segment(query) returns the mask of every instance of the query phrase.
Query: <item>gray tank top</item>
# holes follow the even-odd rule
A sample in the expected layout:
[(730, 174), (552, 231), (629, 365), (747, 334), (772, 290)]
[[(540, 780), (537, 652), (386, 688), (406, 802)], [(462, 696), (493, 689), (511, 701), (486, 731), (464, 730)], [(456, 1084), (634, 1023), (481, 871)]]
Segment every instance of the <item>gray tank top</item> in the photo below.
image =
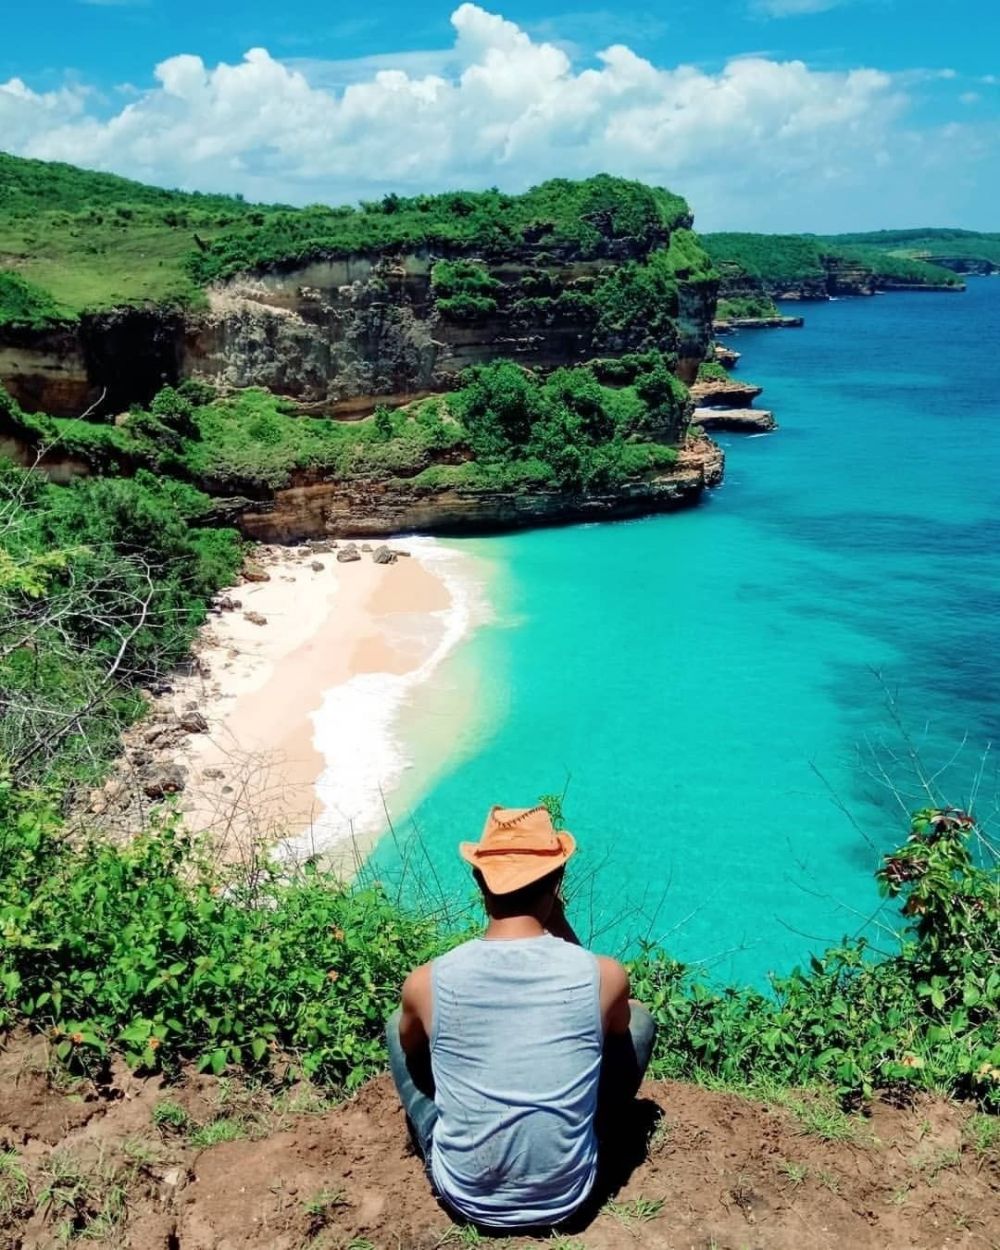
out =
[(435, 1185), (455, 1209), (471, 1221), (500, 1227), (554, 1224), (572, 1213), (587, 1196), (596, 1176), (597, 1148), (594, 1124), (603, 1045), (599, 966), (593, 953), (546, 934), (530, 939), (467, 942), (432, 964), (433, 1008), (430, 1049), (439, 1118), (432, 1134), (431, 1169)]

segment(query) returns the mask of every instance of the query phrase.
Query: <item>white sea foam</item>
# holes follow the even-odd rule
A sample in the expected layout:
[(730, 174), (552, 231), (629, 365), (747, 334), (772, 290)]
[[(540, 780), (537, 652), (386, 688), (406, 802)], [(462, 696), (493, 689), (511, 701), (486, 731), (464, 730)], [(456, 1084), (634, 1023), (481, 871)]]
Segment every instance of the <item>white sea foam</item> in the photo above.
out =
[[(326, 692), (321, 706), (313, 715), (315, 744), (326, 764), (316, 787), (322, 810), (309, 834), (285, 848), (293, 855), (325, 851), (349, 838), (368, 838), (386, 827), (385, 800), (394, 791), (413, 759), (399, 732), (400, 714), (417, 688), (431, 678), (444, 659), (487, 613), (485, 589), (471, 559), (460, 551), (423, 536), (400, 543), (446, 584), (450, 599), (448, 608), (430, 614), (422, 623), (428, 653), (419, 666), (401, 676), (383, 672), (361, 673)], [(409, 622), (399, 622), (409, 641), (414, 637)]]

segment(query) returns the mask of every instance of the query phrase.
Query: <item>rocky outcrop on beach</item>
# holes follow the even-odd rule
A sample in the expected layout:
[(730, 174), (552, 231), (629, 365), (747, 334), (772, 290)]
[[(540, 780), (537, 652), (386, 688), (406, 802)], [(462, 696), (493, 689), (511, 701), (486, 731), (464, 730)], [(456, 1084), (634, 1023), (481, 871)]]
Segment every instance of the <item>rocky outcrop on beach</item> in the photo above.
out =
[(690, 388), (691, 399), (696, 408), (701, 407), (748, 408), (762, 392), (763, 388), (757, 385), (733, 379), (707, 379), (695, 382)]
[(777, 424), (771, 411), (744, 407), (697, 407), (692, 414), (692, 424), (706, 431), (761, 433), (771, 432), (777, 428)]
[(766, 317), (734, 317), (713, 320), (713, 332), (723, 334), (741, 329), (801, 328), (804, 324), (804, 317), (795, 315), (779, 315)]

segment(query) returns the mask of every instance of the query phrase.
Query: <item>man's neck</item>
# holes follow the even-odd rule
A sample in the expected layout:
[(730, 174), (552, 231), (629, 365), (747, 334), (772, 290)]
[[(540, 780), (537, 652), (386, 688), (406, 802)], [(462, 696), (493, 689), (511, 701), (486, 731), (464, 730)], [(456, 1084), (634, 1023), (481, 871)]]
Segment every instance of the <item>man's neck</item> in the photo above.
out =
[(518, 916), (499, 919), (491, 917), (484, 934), (484, 939), (499, 941), (539, 937), (547, 933), (544, 925), (536, 918), (532, 916)]

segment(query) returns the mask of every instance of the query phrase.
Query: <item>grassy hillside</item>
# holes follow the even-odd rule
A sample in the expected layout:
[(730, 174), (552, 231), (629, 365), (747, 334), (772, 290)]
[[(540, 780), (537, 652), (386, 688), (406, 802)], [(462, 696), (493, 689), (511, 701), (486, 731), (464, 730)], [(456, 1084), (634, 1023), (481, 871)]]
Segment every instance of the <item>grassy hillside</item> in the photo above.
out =
[(938, 257), (972, 261), (985, 261), (1000, 268), (1000, 232), (979, 232), (957, 229), (922, 229), (893, 230), (825, 236), (825, 241), (838, 246), (872, 248), (917, 260)]
[(863, 266), (878, 277), (900, 281), (934, 285), (958, 285), (961, 280), (948, 270), (907, 256), (898, 255), (866, 241), (866, 236), (826, 238), (808, 235), (778, 235), (747, 233), (715, 233), (701, 236), (702, 244), (717, 267), (734, 267), (749, 277), (772, 283), (786, 283), (790, 286), (805, 282), (825, 280), (831, 258), (835, 263)]
[[(636, 252), (645, 252), (666, 241), (668, 231), (691, 223), (687, 203), (666, 191), (606, 175), (579, 182), (555, 179), (516, 197), (492, 191), (403, 198), (395, 195), (355, 207), (255, 205), (234, 197), (162, 190), (106, 174), (0, 154), (0, 270), (19, 276), (30, 295), (26, 324), (37, 324), (124, 304), (198, 305), (205, 284), (249, 268), (388, 247), (474, 245), (488, 252), (525, 244), (588, 255), (602, 255), (612, 240), (632, 242)], [(25, 291), (14, 291), (0, 284), (0, 325), (22, 319)]]
[[(111, 175), (82, 170), (66, 164), (28, 160), (0, 153), (0, 269), (15, 273), (51, 304), (45, 320), (74, 316), (84, 310), (105, 308), (124, 303), (196, 304), (201, 292), (189, 273), (190, 256), (197, 249), (194, 234), (207, 241), (254, 209), (238, 198), (163, 190)], [(0, 286), (0, 324), (14, 320), (17, 307), (7, 290)]]

